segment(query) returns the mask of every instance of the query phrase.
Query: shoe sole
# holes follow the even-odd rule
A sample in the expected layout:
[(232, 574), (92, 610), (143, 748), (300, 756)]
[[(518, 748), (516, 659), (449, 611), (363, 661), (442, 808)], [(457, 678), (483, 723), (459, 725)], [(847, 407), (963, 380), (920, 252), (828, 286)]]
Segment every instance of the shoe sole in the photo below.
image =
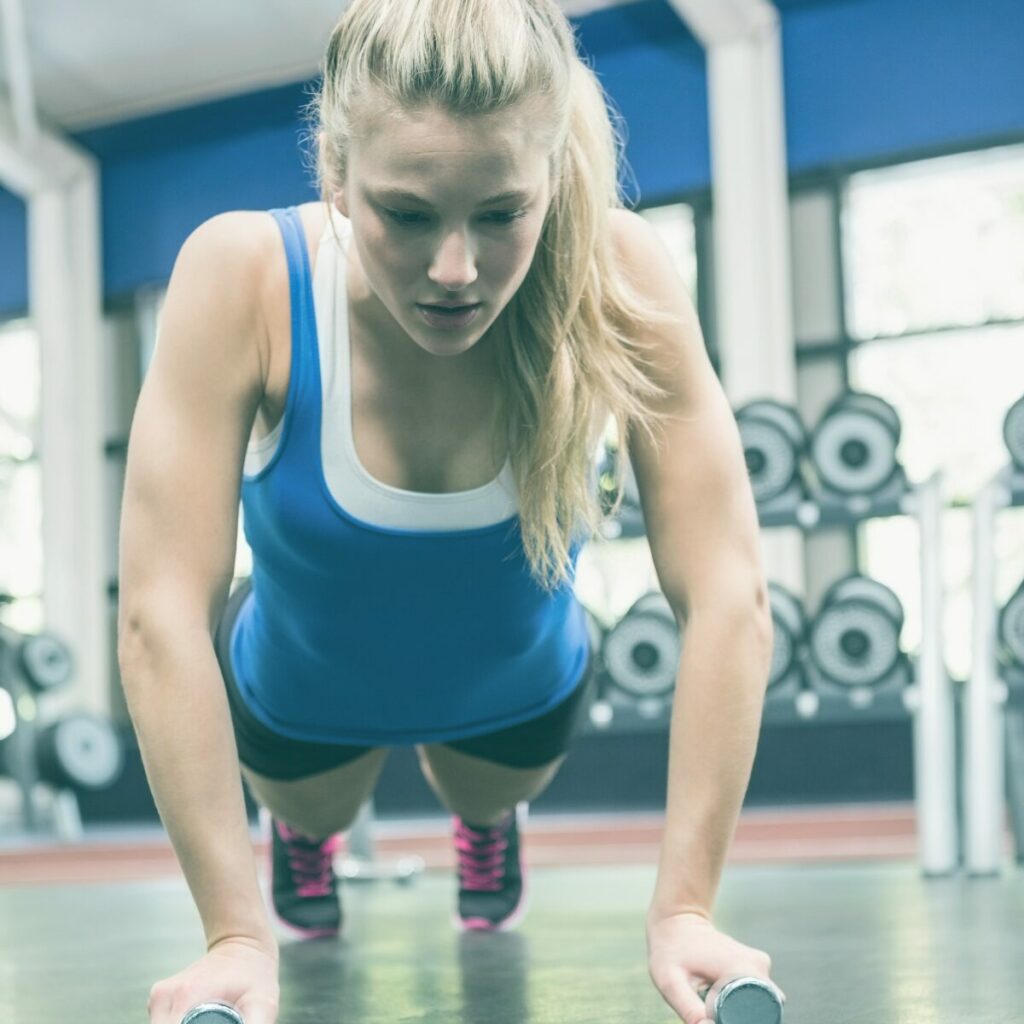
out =
[[(269, 897), (268, 901), (276, 920), (287, 930), (301, 939), (306, 940), (318, 938), (338, 937), (342, 934), (343, 928), (333, 929), (307, 929), (289, 922), (280, 915), (273, 900), (273, 838), (272, 834), (268, 836), (267, 848), (268, 876), (270, 886)], [(272, 823), (268, 817), (268, 828), (272, 829)]]

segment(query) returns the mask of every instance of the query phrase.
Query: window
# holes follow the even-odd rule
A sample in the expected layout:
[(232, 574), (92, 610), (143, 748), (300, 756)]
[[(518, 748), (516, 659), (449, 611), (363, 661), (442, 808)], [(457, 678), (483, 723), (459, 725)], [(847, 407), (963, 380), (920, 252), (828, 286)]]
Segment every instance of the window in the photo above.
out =
[(43, 569), (41, 480), (36, 448), (39, 425), (40, 391), (39, 351), (37, 336), (27, 321), (13, 321), (0, 326), (0, 589), (15, 596), (18, 600), (4, 612), (4, 622), (23, 633), (42, 629), (42, 609)]
[[(862, 342), (850, 356), (851, 386), (881, 395), (896, 407), (904, 424), (899, 454), (912, 482), (922, 482), (939, 469), (945, 474), (946, 499), (965, 507), (1009, 460), (1002, 438), (1002, 423), (1008, 409), (1024, 392), (1024, 323), (1013, 322), (1024, 318), (1024, 147), (932, 161), (859, 175), (851, 179), (844, 216), (844, 254), (847, 273), (848, 319), (855, 337), (883, 339)], [(972, 511), (964, 507), (949, 509), (943, 519), (946, 662), (954, 678), (967, 678), (971, 668), (972, 581)], [(861, 570), (894, 587), (907, 609), (906, 643), (913, 649), (920, 641), (919, 561), (915, 522), (896, 519), (867, 522), (860, 527), (864, 564)], [(1024, 575), (1024, 518), (1018, 509), (1000, 515), (997, 532), (997, 602), (1006, 600)]]

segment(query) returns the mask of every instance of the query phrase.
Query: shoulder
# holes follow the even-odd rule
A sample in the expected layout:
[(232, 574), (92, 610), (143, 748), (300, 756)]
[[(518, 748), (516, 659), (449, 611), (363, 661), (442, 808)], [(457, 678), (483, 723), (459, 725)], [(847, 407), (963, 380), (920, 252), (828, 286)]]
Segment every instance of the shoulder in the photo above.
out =
[(699, 363), (703, 369), (707, 361), (706, 350), (696, 310), (685, 282), (676, 270), (672, 255), (654, 227), (640, 215), (630, 210), (618, 208), (608, 211), (613, 260), (616, 269), (648, 315), (631, 321), (626, 328), (631, 340), (643, 353), (657, 383), (676, 391)]

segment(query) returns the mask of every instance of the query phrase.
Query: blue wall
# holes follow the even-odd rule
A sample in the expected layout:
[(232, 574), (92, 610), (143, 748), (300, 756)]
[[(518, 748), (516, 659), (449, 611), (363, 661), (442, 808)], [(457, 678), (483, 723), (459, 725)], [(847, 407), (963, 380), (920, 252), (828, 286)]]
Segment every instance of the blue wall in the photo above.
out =
[[(776, 0), (782, 12), (788, 155), (793, 173), (831, 166), (880, 161), (1024, 136), (1024, 4), (1010, 0)], [(260, 209), (310, 200), (316, 196), (298, 145), (303, 126), (298, 115), (314, 84), (298, 84), (78, 134), (75, 140), (99, 156), (103, 169), (104, 283), (108, 298), (125, 295), (141, 284), (166, 281), (183, 238), (206, 217), (231, 208)], [(598, 12), (578, 25), (581, 44), (627, 122), (628, 156), (640, 192), (626, 183), (629, 197), (649, 201), (707, 187), (711, 181), (704, 54), (664, 0), (646, 2)], [(0, 189), (0, 317), (24, 311), (27, 303), (24, 206)]]

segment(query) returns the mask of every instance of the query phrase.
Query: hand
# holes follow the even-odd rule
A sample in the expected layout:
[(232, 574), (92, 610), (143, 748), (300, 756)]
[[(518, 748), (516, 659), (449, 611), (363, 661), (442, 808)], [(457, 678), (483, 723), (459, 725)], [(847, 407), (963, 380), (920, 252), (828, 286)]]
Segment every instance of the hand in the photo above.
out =
[(661, 915), (652, 911), (647, 918), (647, 935), (650, 977), (665, 1001), (686, 1024), (712, 1024), (715, 992), (708, 992), (705, 1000), (699, 994), (725, 978), (741, 976), (769, 979), (771, 962), (767, 953), (740, 943), (718, 931), (708, 919), (695, 912)]
[(187, 1012), (200, 1003), (219, 1001), (233, 1005), (248, 1024), (276, 1024), (279, 1004), (279, 960), (276, 946), (241, 938), (232, 938), (215, 943), (202, 958), (172, 977), (158, 982), (151, 989), (148, 1009), (151, 1024), (179, 1024)]

